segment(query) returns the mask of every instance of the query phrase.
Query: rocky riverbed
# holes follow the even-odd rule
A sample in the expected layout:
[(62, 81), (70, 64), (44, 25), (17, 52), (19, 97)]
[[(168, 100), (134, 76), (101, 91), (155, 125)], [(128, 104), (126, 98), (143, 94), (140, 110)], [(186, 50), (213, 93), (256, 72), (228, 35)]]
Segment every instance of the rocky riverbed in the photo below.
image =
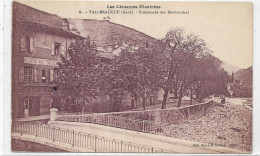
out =
[(219, 104), (215, 106), (204, 116), (200, 118), (186, 120), (170, 126), (164, 130), (164, 135), (198, 142), (205, 143), (209, 146), (220, 146), (225, 147), (234, 148), (246, 151), (252, 151), (252, 110), (248, 109), (242, 105), (234, 105), (228, 102), (224, 105)]

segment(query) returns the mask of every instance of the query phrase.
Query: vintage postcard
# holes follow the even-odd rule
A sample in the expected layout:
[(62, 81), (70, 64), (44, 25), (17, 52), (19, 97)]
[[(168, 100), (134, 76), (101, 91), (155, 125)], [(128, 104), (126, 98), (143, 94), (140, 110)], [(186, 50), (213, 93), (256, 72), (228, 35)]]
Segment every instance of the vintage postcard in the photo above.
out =
[(12, 4), (12, 113), (11, 148), (12, 152), (54, 152), (117, 153), (160, 153), (239, 154), (252, 152), (252, 113), (253, 105), (252, 101), (253, 29), (253, 4), (248, 2), (157, 2), (147, 1), (130, 2), (104, 1), (100, 2), (90, 1), (64, 1), (14, 0)]

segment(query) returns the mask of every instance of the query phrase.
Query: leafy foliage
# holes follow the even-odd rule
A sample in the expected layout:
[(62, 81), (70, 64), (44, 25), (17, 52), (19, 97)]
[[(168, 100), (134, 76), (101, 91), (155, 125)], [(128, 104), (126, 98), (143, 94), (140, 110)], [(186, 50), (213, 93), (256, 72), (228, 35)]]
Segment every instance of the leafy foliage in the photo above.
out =
[(97, 95), (96, 91), (98, 88), (98, 76), (101, 71), (100, 62), (97, 56), (97, 51), (95, 45), (90, 43), (90, 39), (89, 38), (82, 40), (77, 38), (74, 43), (71, 44), (68, 50), (69, 59), (62, 58), (62, 62), (59, 64), (59, 68), (57, 68), (57, 74), (58, 78), (56, 82), (58, 89), (56, 95), (66, 99), (68, 98), (70, 101), (70, 103), (78, 104), (79, 103), (84, 104), (88, 99)]
[(110, 95), (110, 111), (121, 111), (123, 107), (121, 106), (124, 96), (131, 95), (132, 99), (136, 101), (141, 98), (143, 109), (146, 109), (148, 98), (151, 104), (156, 101), (158, 89), (163, 89), (164, 93), (161, 109), (166, 109), (166, 102), (169, 91), (174, 91), (175, 96), (178, 100), (178, 106), (181, 106), (182, 96), (189, 95), (191, 99), (191, 104), (194, 94), (199, 102), (208, 96), (213, 94), (218, 95), (227, 94), (226, 84), (230, 81), (230, 77), (226, 74), (228, 73), (221, 68), (221, 61), (215, 57), (211, 55), (212, 51), (208, 47), (205, 41), (198, 36), (193, 34), (186, 34), (183, 28), (172, 28), (166, 35), (162, 41), (164, 49), (154, 47), (150, 48), (145, 47), (141, 47), (133, 52), (130, 47), (125, 49), (114, 58), (105, 60), (99, 57), (95, 44), (91, 44), (89, 38), (83, 40), (79, 39), (72, 43), (68, 50), (69, 59), (63, 58), (57, 70), (58, 78), (56, 83), (59, 89), (55, 95), (56, 99), (66, 99), (70, 103), (80, 104), (84, 107), (85, 103), (89, 102), (91, 98), (95, 98), (101, 95)]

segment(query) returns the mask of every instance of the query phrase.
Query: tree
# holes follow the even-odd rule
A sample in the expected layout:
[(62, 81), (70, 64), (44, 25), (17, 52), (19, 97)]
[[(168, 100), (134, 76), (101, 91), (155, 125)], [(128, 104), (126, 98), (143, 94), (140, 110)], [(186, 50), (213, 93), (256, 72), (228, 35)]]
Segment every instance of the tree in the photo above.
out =
[(143, 48), (139, 48), (141, 49), (133, 54), (135, 63), (136, 72), (136, 87), (129, 91), (140, 96), (142, 99), (142, 104), (144, 111), (146, 107), (146, 102), (148, 97), (155, 96), (152, 94), (158, 90), (159, 82), (163, 77), (161, 72), (160, 67), (162, 63), (160, 60), (161, 54), (155, 49), (148, 50)]
[(187, 84), (188, 77), (186, 74), (190, 66), (192, 66), (192, 59), (195, 58), (201, 57), (211, 52), (206, 43), (203, 39), (199, 38), (199, 36), (191, 34), (187, 35), (183, 32), (185, 31), (181, 28), (174, 28), (169, 31), (166, 35), (165, 39), (163, 40), (165, 44), (165, 48), (164, 52), (165, 56), (165, 68), (164, 66), (165, 72), (165, 82), (162, 88), (163, 88), (164, 92), (162, 104), (162, 109), (166, 109), (166, 103), (169, 90), (174, 89), (176, 98), (178, 92), (178, 106), (182, 105), (181, 104), (181, 100), (185, 91)]
[(58, 78), (56, 82), (58, 89), (56, 96), (60, 96), (64, 98), (70, 99), (70, 102), (83, 105), (82, 110), (84, 112), (85, 107), (84, 107), (89, 98), (93, 98), (97, 95), (98, 85), (98, 81), (99, 81), (98, 77), (101, 70), (100, 61), (97, 56), (97, 51), (95, 45), (90, 43), (89, 37), (85, 39), (77, 38), (74, 43), (71, 43), (67, 52), (69, 57), (69, 59), (62, 58), (62, 62), (58, 63), (57, 74)]
[(134, 61), (133, 57), (133, 53), (128, 52), (126, 51), (122, 51), (119, 56), (117, 56), (108, 63), (110, 64), (105, 64), (103, 67), (107, 69), (102, 71), (100, 79), (102, 80), (101, 90), (106, 94), (110, 95), (110, 96), (112, 100), (112, 106), (111, 111), (120, 111), (122, 100), (124, 95), (126, 95), (130, 91), (135, 90), (132, 88), (136, 88), (137, 84), (136, 85), (137, 81), (136, 74), (137, 74), (135, 61)]
[(160, 108), (164, 109), (166, 108), (166, 104), (167, 98), (169, 92), (172, 87), (173, 83), (174, 76), (175, 72), (176, 74), (177, 64), (174, 62), (177, 61), (177, 51), (180, 51), (184, 37), (184, 30), (181, 28), (174, 28), (170, 30), (169, 30), (166, 36), (163, 40), (163, 41), (165, 45), (164, 53), (165, 55), (164, 60), (161, 60), (165, 63), (163, 65), (165, 66), (163, 67), (164, 73), (164, 83), (162, 86), (162, 87), (164, 91), (162, 105), (162, 107)]
[(196, 97), (200, 103), (201, 102), (202, 102), (204, 97), (205, 98), (211, 95), (224, 95), (228, 94), (227, 87), (226, 87), (228, 82), (230, 81), (230, 77), (229, 77), (227, 72), (221, 67), (221, 63), (222, 63), (219, 59), (211, 55), (208, 55), (200, 59), (200, 66), (199, 66), (202, 72), (201, 72), (199, 76), (199, 80), (197, 84), (196, 91)]

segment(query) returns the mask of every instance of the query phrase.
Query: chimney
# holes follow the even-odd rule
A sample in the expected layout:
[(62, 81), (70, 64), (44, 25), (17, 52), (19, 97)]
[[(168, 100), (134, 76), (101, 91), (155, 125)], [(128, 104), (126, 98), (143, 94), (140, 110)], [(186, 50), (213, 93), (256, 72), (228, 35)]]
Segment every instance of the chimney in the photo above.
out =
[(63, 18), (62, 21), (62, 29), (69, 31), (70, 30), (69, 25), (69, 23), (67, 19), (65, 18)]

